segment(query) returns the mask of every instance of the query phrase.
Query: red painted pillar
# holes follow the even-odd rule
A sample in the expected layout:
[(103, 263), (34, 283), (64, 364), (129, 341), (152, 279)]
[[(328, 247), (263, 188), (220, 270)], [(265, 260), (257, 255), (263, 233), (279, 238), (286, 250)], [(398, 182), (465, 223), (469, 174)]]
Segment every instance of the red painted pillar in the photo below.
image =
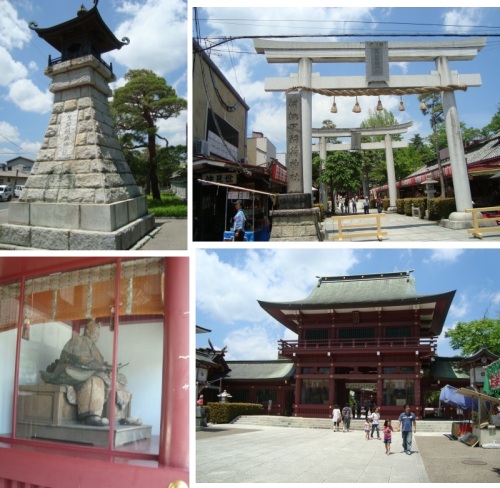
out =
[(184, 257), (166, 257), (165, 262), (165, 317), (162, 404), (164, 409), (160, 434), (160, 444), (159, 461), (161, 465), (185, 469), (189, 467), (189, 429), (190, 413), (189, 370), (189, 259)]

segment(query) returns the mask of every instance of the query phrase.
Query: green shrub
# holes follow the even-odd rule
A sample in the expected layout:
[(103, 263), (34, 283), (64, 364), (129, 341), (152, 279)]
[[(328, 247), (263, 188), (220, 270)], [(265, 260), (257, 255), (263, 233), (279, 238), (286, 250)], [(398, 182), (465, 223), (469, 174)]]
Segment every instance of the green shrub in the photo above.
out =
[(452, 212), (456, 211), (456, 204), (454, 198), (436, 198), (429, 201), (429, 220), (437, 221), (443, 219), (447, 219)]
[(238, 403), (209, 402), (205, 407), (207, 414), (207, 421), (208, 421), (214, 424), (221, 424), (230, 423), (232, 420), (241, 415), (259, 415), (263, 413), (263, 406), (260, 404)]

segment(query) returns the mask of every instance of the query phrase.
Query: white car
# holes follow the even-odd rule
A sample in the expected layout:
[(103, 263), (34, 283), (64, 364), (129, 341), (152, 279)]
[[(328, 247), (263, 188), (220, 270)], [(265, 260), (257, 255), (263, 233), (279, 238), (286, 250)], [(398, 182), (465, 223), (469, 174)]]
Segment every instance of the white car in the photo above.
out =
[(24, 188), (24, 185), (16, 185), (15, 189), (14, 190), (14, 197), (18, 198), (20, 197), (22, 192)]
[(7, 185), (0, 185), (0, 201), (8, 201), (12, 200), (13, 195), (13, 191), (11, 186)]

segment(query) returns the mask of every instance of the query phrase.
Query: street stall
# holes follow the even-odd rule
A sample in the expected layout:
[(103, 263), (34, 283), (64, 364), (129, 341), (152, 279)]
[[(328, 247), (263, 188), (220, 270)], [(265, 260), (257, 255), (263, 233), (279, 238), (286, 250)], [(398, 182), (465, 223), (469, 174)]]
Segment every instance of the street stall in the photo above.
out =
[(269, 241), (270, 237), (269, 207), (274, 205), (276, 198), (276, 194), (251, 189), (222, 183), (203, 180), (200, 179), (197, 181), (203, 184), (213, 185), (225, 188), (226, 192), (226, 203), (225, 207), (223, 241), (228, 242), (234, 240), (234, 225), (233, 218), (236, 212), (235, 207), (236, 202), (240, 201), (246, 218), (245, 235), (245, 241), (249, 242), (260, 241)]
[[(439, 400), (441, 402), (451, 406), (457, 409), (457, 417), (459, 412), (464, 412), (468, 414), (474, 410), (478, 410), (478, 402), (477, 400), (464, 395), (459, 391), (463, 389), (458, 389), (449, 385), (447, 385), (441, 389)], [(471, 433), (473, 429), (470, 420), (462, 420), (460, 421), (456, 421), (452, 423), (452, 430), (451, 434), (454, 438), (458, 438), (467, 433)], [(466, 415), (468, 416), (470, 419), (470, 415)]]

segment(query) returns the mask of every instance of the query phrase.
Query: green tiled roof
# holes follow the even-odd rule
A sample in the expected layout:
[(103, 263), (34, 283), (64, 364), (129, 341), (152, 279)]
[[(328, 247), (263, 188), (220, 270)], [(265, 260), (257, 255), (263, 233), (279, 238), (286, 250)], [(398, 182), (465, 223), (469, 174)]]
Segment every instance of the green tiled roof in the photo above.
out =
[(449, 380), (462, 380), (469, 379), (470, 375), (469, 370), (459, 366), (459, 365), (463, 358), (453, 358), (435, 357), (431, 363), (430, 368), (431, 376), (436, 379)]
[(273, 380), (288, 379), (292, 377), (295, 371), (294, 365), (292, 361), (282, 360), (270, 360), (268, 361), (227, 361), (227, 365), (232, 370), (224, 376), (224, 379), (229, 381), (234, 380), (246, 381), (251, 380)]

